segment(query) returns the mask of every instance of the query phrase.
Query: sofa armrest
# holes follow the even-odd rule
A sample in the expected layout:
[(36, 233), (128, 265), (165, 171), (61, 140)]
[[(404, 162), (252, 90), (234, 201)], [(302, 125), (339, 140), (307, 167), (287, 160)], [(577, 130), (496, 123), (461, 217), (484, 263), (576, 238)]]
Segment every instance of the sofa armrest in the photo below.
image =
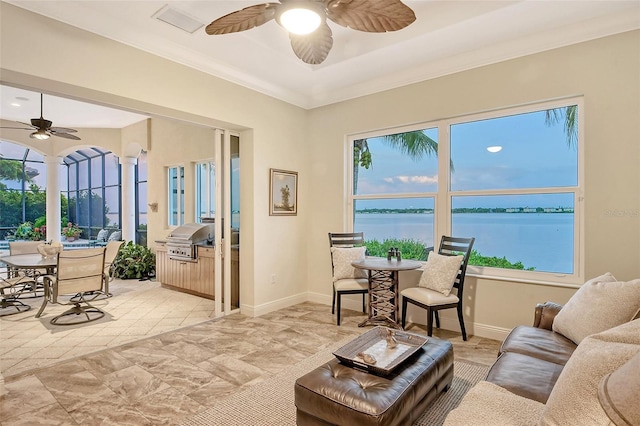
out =
[(547, 329), (548, 330), (552, 330), (552, 325), (555, 317), (563, 306), (552, 302), (545, 302), (536, 305), (534, 321), (533, 326), (539, 328)]

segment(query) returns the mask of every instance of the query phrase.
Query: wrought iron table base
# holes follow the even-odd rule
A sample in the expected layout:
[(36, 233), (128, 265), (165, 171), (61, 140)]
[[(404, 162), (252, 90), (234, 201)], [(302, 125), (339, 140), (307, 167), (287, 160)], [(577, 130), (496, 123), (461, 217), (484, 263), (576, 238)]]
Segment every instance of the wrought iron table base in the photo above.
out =
[(399, 304), (398, 301), (398, 271), (394, 270), (390, 271), (384, 270), (368, 270), (369, 277), (370, 289), (369, 294), (369, 315), (367, 319), (359, 324), (359, 328), (369, 325), (380, 325), (392, 327), (398, 329), (403, 329), (398, 323)]

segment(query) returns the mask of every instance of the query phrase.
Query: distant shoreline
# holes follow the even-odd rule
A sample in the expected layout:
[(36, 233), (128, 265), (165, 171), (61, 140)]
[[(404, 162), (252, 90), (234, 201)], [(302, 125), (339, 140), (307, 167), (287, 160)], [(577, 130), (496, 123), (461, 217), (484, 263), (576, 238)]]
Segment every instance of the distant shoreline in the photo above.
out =
[[(459, 213), (498, 213), (521, 214), (538, 214), (561, 213), (574, 214), (574, 209), (569, 207), (557, 207), (553, 208), (535, 207), (511, 207), (509, 208), (456, 208), (451, 210), (452, 214)], [(364, 209), (355, 211), (356, 214), (434, 214), (434, 209), (417, 209), (409, 208), (407, 209)]]

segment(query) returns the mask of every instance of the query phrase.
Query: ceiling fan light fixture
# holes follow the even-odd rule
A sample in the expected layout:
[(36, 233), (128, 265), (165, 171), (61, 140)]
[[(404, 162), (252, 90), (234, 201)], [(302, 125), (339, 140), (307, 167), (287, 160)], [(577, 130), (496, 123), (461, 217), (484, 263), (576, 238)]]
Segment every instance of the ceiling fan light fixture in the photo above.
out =
[(296, 3), (296, 4), (283, 10), (278, 16), (277, 20), (281, 26), (291, 33), (299, 35), (304, 35), (312, 33), (319, 27), (322, 22), (322, 18), (320, 13), (313, 5), (305, 3)]
[(49, 139), (50, 135), (44, 130), (42, 129), (38, 129), (38, 130), (30, 134), (30, 138), (32, 138), (40, 140), (44, 140)]

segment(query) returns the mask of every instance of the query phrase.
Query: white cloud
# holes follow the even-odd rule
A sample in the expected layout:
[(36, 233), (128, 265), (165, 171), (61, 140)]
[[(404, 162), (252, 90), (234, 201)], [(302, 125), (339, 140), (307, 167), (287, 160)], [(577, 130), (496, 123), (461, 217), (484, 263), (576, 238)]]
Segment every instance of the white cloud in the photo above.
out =
[(397, 176), (393, 177), (385, 178), (385, 181), (391, 183), (397, 182), (405, 184), (435, 184), (438, 180), (436, 175), (432, 176)]

